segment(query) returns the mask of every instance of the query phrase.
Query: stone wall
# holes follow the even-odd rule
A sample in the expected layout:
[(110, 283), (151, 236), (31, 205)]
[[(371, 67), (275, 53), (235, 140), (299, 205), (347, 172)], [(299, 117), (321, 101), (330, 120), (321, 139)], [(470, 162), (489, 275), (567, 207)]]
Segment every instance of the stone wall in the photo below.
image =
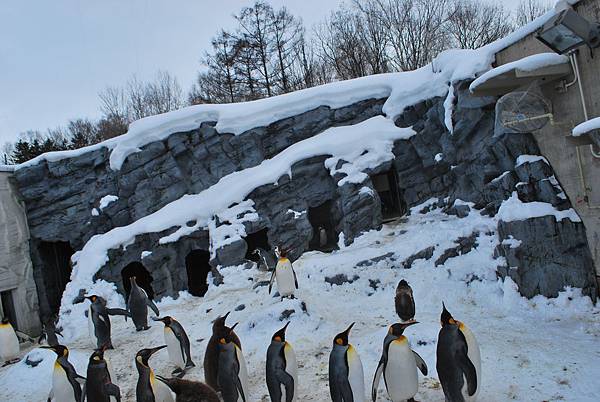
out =
[[(198, 193), (231, 172), (254, 166), (278, 153), (291, 144), (313, 136), (330, 127), (354, 124), (380, 114), (385, 99), (370, 99), (338, 110), (322, 107), (236, 136), (215, 131), (213, 123), (203, 123), (197, 130), (174, 134), (165, 140), (148, 144), (139, 152), (129, 156), (119, 172), (108, 169), (108, 151), (100, 150), (58, 162), (45, 162), (16, 171), (16, 178), (26, 201), (34, 248), (37, 241), (66, 240), (77, 250), (92, 236), (132, 222), (157, 210), (186, 193)], [(444, 98), (435, 98), (410, 107), (395, 122), (400, 127), (412, 126), (418, 135), (394, 143), (395, 159), (364, 173), (370, 176), (394, 169), (404, 202), (411, 207), (437, 196), (451, 214), (456, 199), (473, 203), (480, 213), (494, 216), (503, 202), (515, 191), (523, 202), (541, 201), (550, 203), (559, 210), (571, 208), (569, 200), (560, 197), (562, 190), (554, 178), (551, 166), (528, 163), (515, 167), (519, 155), (540, 155), (540, 150), (533, 136), (528, 134), (493, 137), (495, 98), (474, 98), (468, 92), (468, 82), (455, 86), (456, 98), (453, 117), (453, 134), (445, 126)], [(343, 234), (346, 245), (362, 232), (381, 226), (382, 218), (379, 199), (369, 178), (364, 183), (337, 185), (343, 174), (332, 174), (324, 165), (325, 157), (315, 157), (296, 163), (291, 170), (291, 178), (284, 174), (277, 183), (256, 188), (247, 198), (253, 201), (258, 220), (243, 223), (248, 236), (266, 227), (270, 244), (289, 248), (294, 259), (306, 250), (313, 234), (307, 210), (329, 201), (336, 234)], [(582, 224), (543, 217), (508, 223), (500, 222), (498, 233), (500, 241), (512, 237), (523, 241), (517, 249), (498, 246), (499, 276), (511, 276), (527, 297), (539, 294), (554, 296), (565, 286), (576, 285), (595, 298), (596, 293), (591, 256)], [(193, 249), (209, 250), (208, 230), (199, 230), (172, 243), (158, 244), (158, 239), (172, 232), (173, 228), (163, 232), (138, 236), (127, 248), (109, 251), (110, 260), (96, 276), (114, 282), (122, 290), (120, 271), (129, 263), (141, 260), (142, 251), (153, 251), (141, 261), (154, 277), (153, 288), (158, 298), (186, 288), (185, 256)], [(246, 242), (240, 239), (214, 252), (211, 262), (215, 279), (220, 280), (217, 267), (245, 262)], [(120, 197), (94, 216), (91, 212), (105, 194)], [(44, 270), (44, 262), (33, 253), (36, 270)]]

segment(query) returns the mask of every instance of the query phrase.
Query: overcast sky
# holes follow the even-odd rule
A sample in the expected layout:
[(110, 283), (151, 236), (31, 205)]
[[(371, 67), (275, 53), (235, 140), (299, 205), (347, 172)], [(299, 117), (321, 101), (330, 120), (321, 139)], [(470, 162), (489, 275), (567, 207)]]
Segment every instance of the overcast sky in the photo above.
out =
[[(108, 85), (123, 85), (133, 73), (142, 79), (149, 79), (159, 70), (166, 70), (175, 75), (186, 93), (191, 86), (199, 67), (199, 57), (210, 45), (210, 38), (221, 28), (234, 26), (232, 15), (245, 5), (251, 5), (252, 1), (234, 0), (0, 0), (0, 146), (6, 141), (13, 141), (20, 132), (31, 129), (44, 131), (48, 128), (63, 125), (71, 118), (84, 117), (99, 118), (97, 94)], [(284, 4), (296, 15), (302, 17), (308, 27), (319, 21), (339, 4), (342, 0), (269, 0), (276, 8)], [(513, 4), (519, 0), (508, 0)]]

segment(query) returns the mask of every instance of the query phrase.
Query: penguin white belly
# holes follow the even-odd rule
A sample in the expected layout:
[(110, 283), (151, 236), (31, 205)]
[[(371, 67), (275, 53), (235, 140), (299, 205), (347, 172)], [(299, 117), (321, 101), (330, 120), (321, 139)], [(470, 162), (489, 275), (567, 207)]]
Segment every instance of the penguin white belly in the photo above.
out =
[(151, 374), (151, 386), (153, 393), (155, 397), (155, 402), (174, 402), (175, 400), (172, 393), (169, 387), (164, 383), (155, 377), (153, 371)]
[(480, 351), (478, 343), (472, 331), (462, 322), (459, 327), (465, 337), (467, 343), (468, 349), (467, 355), (475, 367), (476, 372), (477, 376), (477, 388), (475, 393), (472, 397), (468, 395), (466, 379), (465, 377), (465, 385), (463, 386), (462, 393), (465, 399), (465, 402), (475, 402), (479, 393), (481, 386), (481, 366)]
[[(293, 394), (292, 402), (295, 402), (297, 399), (297, 389), (298, 385), (297, 366), (297, 362), (295, 353), (292, 348), (290, 344), (286, 342), (284, 349), (284, 355), (286, 363), (286, 372), (293, 377), (294, 381)], [(282, 401), (287, 401), (287, 396), (285, 388), (282, 384), (281, 386), (282, 392)]]
[(93, 346), (94, 350), (97, 346), (97, 338), (95, 334), (95, 326), (93, 320), (93, 315), (91, 307), (88, 310), (88, 330), (90, 338), (93, 344)]
[(110, 360), (106, 354), (104, 355), (104, 359), (105, 361), (107, 366), (107, 370), (109, 374), (112, 383), (116, 381), (116, 377), (113, 370)]
[(73, 388), (71, 384), (68, 379), (67, 375), (63, 368), (56, 361), (53, 372), (52, 386), (53, 400), (57, 402), (80, 402), (76, 401)]
[(349, 383), (353, 394), (354, 402), (365, 402), (364, 376), (363, 367), (361, 360), (356, 350), (350, 344), (347, 351), (347, 358), (349, 370), (348, 377)]
[(418, 388), (418, 376), (415, 358), (410, 346), (406, 340), (395, 340), (389, 346), (387, 363), (384, 374), (386, 382), (388, 395), (393, 402), (400, 402), (412, 398), (416, 395)]
[(181, 369), (185, 369), (185, 360), (182, 351), (181, 345), (179, 341), (173, 332), (170, 327), (165, 327), (164, 330), (165, 342), (167, 345), (167, 349), (169, 357), (172, 363)]
[(3, 360), (1, 363), (17, 358), (19, 354), (19, 342), (15, 332), (12, 326), (8, 323), (6, 324), (0, 324), (0, 356)]
[[(242, 388), (247, 401), (250, 401), (248, 382), (248, 378), (247, 369), (244, 357), (242, 352), (236, 344), (235, 349), (239, 365), (240, 366), (238, 376), (242, 385)], [(238, 398), (238, 402), (243, 402), (241, 395)]]
[(279, 264), (276, 268), (276, 278), (278, 290), (281, 296), (284, 297), (289, 296), (293, 294), (295, 289), (295, 283), (293, 271), (290, 263), (286, 264)]

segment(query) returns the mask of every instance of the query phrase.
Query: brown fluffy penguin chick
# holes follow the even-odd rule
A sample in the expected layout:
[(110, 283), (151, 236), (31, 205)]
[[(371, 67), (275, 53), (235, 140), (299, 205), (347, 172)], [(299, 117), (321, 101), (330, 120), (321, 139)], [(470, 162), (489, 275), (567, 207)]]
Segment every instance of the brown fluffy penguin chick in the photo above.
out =
[(219, 339), (223, 338), (225, 335), (231, 332), (233, 342), (241, 349), (242, 348), (240, 340), (236, 334), (231, 329), (231, 328), (225, 325), (225, 321), (230, 312), (214, 320), (212, 330), (212, 335), (207, 344), (204, 360), (205, 383), (216, 391), (220, 391), (217, 378), (218, 377), (219, 357)]
[(403, 322), (407, 322), (413, 320), (415, 315), (415, 306), (412, 289), (409, 285), (405, 280), (401, 280), (398, 285), (396, 290), (395, 301), (395, 310), (399, 317)]
[(209, 386), (201, 382), (187, 380), (176, 378), (165, 378), (158, 376), (160, 380), (164, 382), (176, 395), (176, 402), (221, 402), (216, 392)]

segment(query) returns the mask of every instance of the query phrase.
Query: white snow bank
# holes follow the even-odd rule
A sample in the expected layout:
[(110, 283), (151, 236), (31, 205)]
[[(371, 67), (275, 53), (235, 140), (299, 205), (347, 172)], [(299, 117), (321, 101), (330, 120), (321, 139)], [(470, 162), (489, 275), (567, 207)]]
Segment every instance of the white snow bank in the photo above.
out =
[(118, 196), (112, 195), (107, 195), (100, 199), (99, 204), (99, 209), (102, 210), (107, 207), (110, 203), (117, 201), (119, 198)]
[(566, 210), (558, 211), (552, 204), (538, 201), (523, 203), (518, 197), (517, 192), (513, 192), (510, 198), (502, 203), (496, 216), (500, 220), (507, 222), (513, 221), (524, 220), (535, 217), (550, 216), (554, 216), (557, 221), (567, 218), (573, 222), (581, 222), (581, 220), (574, 209), (570, 208)]
[(522, 241), (515, 238), (511, 235), (509, 235), (508, 238), (504, 239), (501, 244), (506, 245), (507, 245), (511, 248), (518, 248), (522, 243)]
[(15, 165), (6, 165), (0, 164), (0, 172), (10, 172), (8, 173), (14, 172), (14, 171), (16, 167)]
[(548, 160), (544, 157), (539, 155), (521, 155), (517, 158), (516, 162), (515, 167), (517, 167), (525, 163), (532, 163), (538, 161), (543, 161), (547, 164), (549, 165), (549, 164)]
[(517, 70), (530, 72), (540, 68), (569, 63), (569, 58), (566, 56), (553, 53), (541, 53), (525, 57), (516, 61), (504, 64), (489, 71), (482, 75), (472, 82), (469, 88), (472, 93), (474, 91), (480, 86), (491, 79), (512, 70)]
[[(71, 277), (62, 298), (61, 311), (77, 311), (78, 305), (73, 306), (71, 302), (81, 288), (91, 288), (93, 281), (93, 276), (108, 260), (107, 251), (132, 242), (136, 236), (144, 233), (159, 232), (175, 226), (181, 226), (176, 232), (161, 239), (161, 243), (175, 241), (180, 237), (200, 227), (208, 227), (215, 214), (227, 210), (230, 205), (241, 202), (253, 190), (262, 185), (276, 182), (280, 177), (288, 172), (293, 164), (302, 160), (319, 155), (359, 155), (366, 151), (379, 163), (380, 158), (375, 157), (376, 151), (385, 151), (391, 149), (393, 142), (398, 139), (407, 138), (415, 134), (411, 128), (397, 128), (392, 121), (380, 115), (353, 126), (331, 128), (318, 135), (292, 145), (271, 159), (263, 161), (260, 165), (227, 175), (214, 185), (198, 194), (184, 196), (168, 204), (159, 210), (126, 226), (114, 228), (106, 233), (93, 236), (72, 258), (74, 265)], [(194, 225), (190, 227), (185, 223), (195, 221)], [(365, 163), (360, 166), (370, 167)]]
[(600, 117), (596, 117), (596, 118), (591, 119), (584, 122), (576, 126), (572, 131), (572, 136), (580, 136), (594, 130), (600, 130)]
[(448, 93), (444, 102), (445, 114), (444, 121), (446, 127), (451, 134), (453, 133), (453, 122), (452, 118), (453, 114), (455, 97), (454, 89), (454, 85), (449, 85)]
[(507, 36), (478, 49), (453, 49), (442, 52), (428, 65), (416, 70), (397, 73), (381, 74), (328, 84), (273, 97), (249, 102), (217, 105), (196, 105), (159, 115), (147, 117), (131, 123), (126, 134), (94, 145), (74, 150), (46, 153), (20, 165), (17, 169), (44, 161), (55, 161), (76, 156), (103, 148), (111, 149), (110, 166), (114, 171), (120, 169), (127, 156), (140, 150), (146, 144), (164, 139), (176, 132), (188, 131), (199, 127), (202, 122), (217, 122), (216, 129), (222, 133), (240, 134), (251, 128), (265, 126), (278, 120), (300, 114), (320, 106), (338, 108), (371, 98), (388, 98), (383, 107), (383, 111), (388, 118), (394, 119), (407, 107), (430, 98), (447, 95), (450, 83), (473, 78), (478, 74), (490, 68), (496, 53), (535, 31), (554, 15), (556, 11), (552, 10), (534, 21), (520, 28)]

